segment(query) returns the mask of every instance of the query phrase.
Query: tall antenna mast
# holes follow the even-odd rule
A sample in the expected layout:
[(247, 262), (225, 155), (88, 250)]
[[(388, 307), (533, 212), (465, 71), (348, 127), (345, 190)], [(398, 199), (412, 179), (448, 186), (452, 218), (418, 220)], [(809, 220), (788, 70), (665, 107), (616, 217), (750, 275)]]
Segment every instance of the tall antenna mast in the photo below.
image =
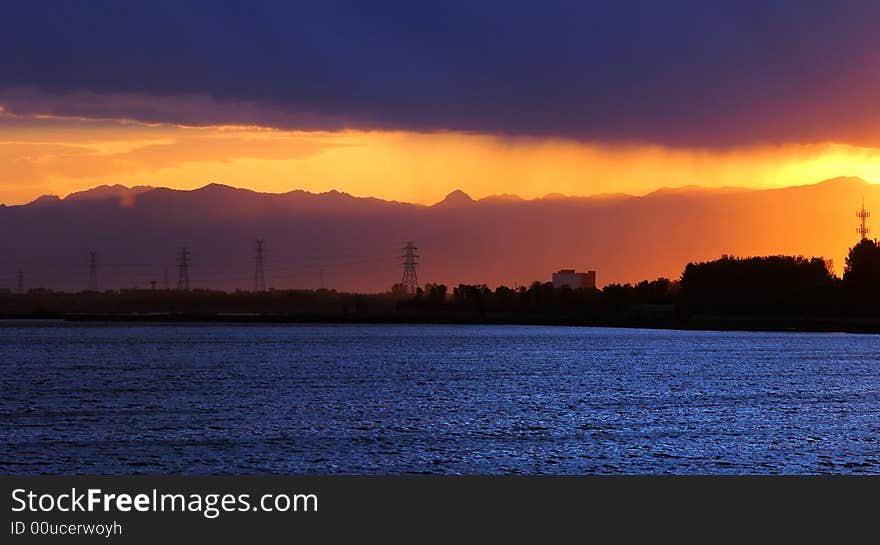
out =
[(97, 280), (97, 255), (96, 251), (89, 251), (89, 282), (88, 287), (89, 291), (97, 291), (98, 287)]
[(190, 251), (186, 247), (180, 248), (179, 257), (179, 277), (177, 289), (180, 290), (189, 291), (190, 289), (189, 273), (188, 272)]
[(416, 269), (418, 254), (416, 254), (417, 248), (411, 240), (403, 249), (405, 253), (402, 256), (404, 260), (403, 265), (404, 269), (402, 281), (405, 292), (413, 295), (417, 293), (418, 283)]
[(866, 211), (864, 205), (864, 197), (863, 199), (861, 211), (857, 212), (857, 216), (860, 220), (860, 227), (856, 230), (860, 234), (861, 240), (866, 240), (868, 234), (870, 230), (867, 226), (866, 221), (870, 216), (870, 212)]
[(263, 247), (265, 239), (259, 238), (256, 241), (256, 265), (254, 281), (254, 292), (262, 292), (266, 290), (265, 286), (264, 267)]

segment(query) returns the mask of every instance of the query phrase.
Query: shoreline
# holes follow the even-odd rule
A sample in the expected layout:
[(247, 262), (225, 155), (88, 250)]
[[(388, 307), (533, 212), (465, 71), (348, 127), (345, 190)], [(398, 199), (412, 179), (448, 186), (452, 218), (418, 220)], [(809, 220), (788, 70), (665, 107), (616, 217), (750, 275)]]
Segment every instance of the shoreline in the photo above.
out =
[(73, 323), (141, 323), (159, 324), (190, 323), (221, 324), (330, 324), (471, 325), (502, 325), (623, 328), (628, 329), (663, 329), (677, 331), (713, 331), (839, 333), (880, 334), (880, 318), (801, 316), (750, 316), (728, 315), (697, 315), (686, 317), (668, 316), (645, 318), (604, 318), (582, 319), (559, 316), (536, 316), (532, 318), (503, 315), (480, 315), (428, 316), (415, 314), (361, 315), (346, 315), (311, 313), (289, 314), (229, 313), (204, 314), (198, 313), (92, 313), (72, 314), (50, 313), (28, 313), (24, 314), (0, 314), (0, 320), (9, 321), (51, 320)]

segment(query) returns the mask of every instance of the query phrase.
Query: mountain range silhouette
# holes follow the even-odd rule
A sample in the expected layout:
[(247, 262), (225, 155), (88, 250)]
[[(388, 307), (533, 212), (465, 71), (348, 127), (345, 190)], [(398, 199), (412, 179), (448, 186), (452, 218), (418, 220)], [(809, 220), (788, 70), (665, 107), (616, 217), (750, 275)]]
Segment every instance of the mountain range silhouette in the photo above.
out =
[(192, 253), (190, 271), (193, 287), (232, 289), (252, 287), (255, 238), (266, 239), (266, 284), (278, 288), (317, 288), (323, 274), (326, 287), (360, 292), (386, 290), (402, 276), (400, 249), (408, 239), (416, 242), (422, 258), (417, 271), (421, 282), (506, 284), (510, 286), (548, 279), (558, 269), (598, 270), (598, 285), (666, 276), (677, 279), (687, 262), (713, 259), (722, 254), (747, 255), (801, 254), (833, 258), (839, 273), (847, 248), (857, 241), (855, 213), (864, 199), (867, 209), (880, 202), (879, 188), (858, 178), (841, 177), (814, 184), (776, 189), (712, 188), (692, 187), (662, 189), (643, 196), (617, 194), (570, 198), (556, 193), (531, 201), (507, 194), (475, 200), (459, 189), (432, 206), (357, 197), (336, 190), (317, 194), (299, 190), (278, 194), (262, 193), (213, 183), (191, 191), (154, 187), (102, 186), (60, 198), (47, 195), (25, 205), (0, 206), (0, 287), (14, 287), (16, 271), (22, 269), (26, 286), (79, 291), (88, 284), (88, 250), (97, 251), (100, 289), (147, 287), (152, 279), (164, 285), (166, 270), (171, 288), (176, 284), (177, 251), (185, 245)]

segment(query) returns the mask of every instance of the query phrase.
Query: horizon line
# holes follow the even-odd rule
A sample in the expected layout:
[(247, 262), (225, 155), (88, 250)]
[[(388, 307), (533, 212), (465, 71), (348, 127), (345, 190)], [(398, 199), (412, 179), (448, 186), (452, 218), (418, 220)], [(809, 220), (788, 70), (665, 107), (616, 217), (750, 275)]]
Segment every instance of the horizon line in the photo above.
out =
[[(541, 196), (528, 198), (514, 193), (495, 193), (475, 198), (468, 192), (460, 188), (451, 189), (442, 200), (431, 203), (424, 203), (387, 199), (371, 195), (356, 195), (349, 192), (332, 189), (321, 192), (315, 192), (299, 188), (293, 188), (282, 192), (264, 191), (215, 181), (211, 181), (200, 186), (187, 189), (164, 186), (111, 184), (102, 184), (70, 192), (63, 196), (59, 194), (43, 194), (27, 202), (15, 203), (0, 203), (4, 207), (21, 207), (31, 205), (43, 200), (67, 201), (71, 196), (86, 194), (103, 189), (115, 189), (127, 191), (143, 189), (142, 193), (160, 190), (191, 193), (217, 187), (263, 195), (283, 196), (293, 193), (303, 193), (315, 196), (336, 194), (362, 200), (376, 200), (388, 203), (409, 205), (428, 208), (445, 203), (451, 196), (459, 194), (475, 203), (496, 199), (500, 200), (529, 202), (571, 199), (626, 198), (636, 198), (645, 197), (665, 192), (680, 191), (737, 192), (750, 192), (776, 190), (814, 186), (829, 182), (857, 181), (869, 186), (878, 185), (858, 176), (849, 176), (843, 175), (808, 183), (779, 186), (752, 187), (728, 185), (720, 186), (689, 184), (677, 186), (663, 186), (641, 193), (616, 193), (604, 192), (580, 195), (564, 194), (560, 192), (550, 192)], [(105, 198), (115, 198), (113, 194)]]

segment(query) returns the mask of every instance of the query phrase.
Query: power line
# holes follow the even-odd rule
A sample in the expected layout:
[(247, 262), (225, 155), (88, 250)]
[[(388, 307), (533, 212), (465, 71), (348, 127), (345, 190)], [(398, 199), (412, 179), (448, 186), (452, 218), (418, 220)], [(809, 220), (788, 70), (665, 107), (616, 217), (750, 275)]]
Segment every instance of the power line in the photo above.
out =
[[(388, 275), (392, 268), (400, 267), (400, 254), (380, 254), (372, 256), (358, 255), (349, 256), (338, 256), (334, 259), (323, 258), (319, 255), (305, 256), (287, 256), (277, 260), (273, 254), (271, 265), (275, 282), (298, 284), (318, 276), (319, 285), (325, 289), (344, 278), (361, 274)], [(136, 282), (149, 288), (152, 280), (157, 279), (156, 288), (173, 289), (170, 277), (170, 263), (125, 261), (109, 262), (101, 261), (101, 283), (98, 282), (98, 251), (88, 250), (89, 271), (88, 290), (96, 290), (103, 285)], [(259, 282), (258, 263), (251, 264), (249, 270), (243, 262), (230, 262), (220, 259), (214, 262), (199, 262), (199, 278), (208, 285), (232, 281), (266, 289), (265, 269), (267, 257), (265, 241), (262, 246), (262, 283)], [(178, 280), (177, 287), (181, 290), (191, 289), (189, 270), (192, 264), (190, 251), (185, 246), (177, 252)], [(51, 268), (53, 274), (63, 274), (65, 270), (44, 261), (34, 261), (29, 268), (18, 262), (19, 270)], [(13, 273), (7, 282), (17, 286), (17, 275)], [(80, 275), (72, 268), (65, 272), (72, 277)], [(24, 282), (22, 273), (22, 291)]]
[(254, 292), (262, 292), (266, 290), (265, 284), (263, 250), (264, 239), (258, 238), (256, 241), (256, 267), (254, 279)]
[(89, 251), (89, 282), (88, 287), (89, 291), (97, 291), (98, 287), (97, 282), (97, 255), (96, 251), (91, 250), (93, 251)]
[(418, 282), (416, 269), (418, 254), (416, 254), (417, 248), (411, 240), (403, 249), (406, 253), (402, 256), (404, 259), (404, 269), (402, 281), (405, 292), (411, 294), (416, 294), (418, 287)]
[(189, 268), (189, 260), (190, 252), (186, 247), (180, 248), (179, 259), (179, 276), (177, 290), (190, 291)]

